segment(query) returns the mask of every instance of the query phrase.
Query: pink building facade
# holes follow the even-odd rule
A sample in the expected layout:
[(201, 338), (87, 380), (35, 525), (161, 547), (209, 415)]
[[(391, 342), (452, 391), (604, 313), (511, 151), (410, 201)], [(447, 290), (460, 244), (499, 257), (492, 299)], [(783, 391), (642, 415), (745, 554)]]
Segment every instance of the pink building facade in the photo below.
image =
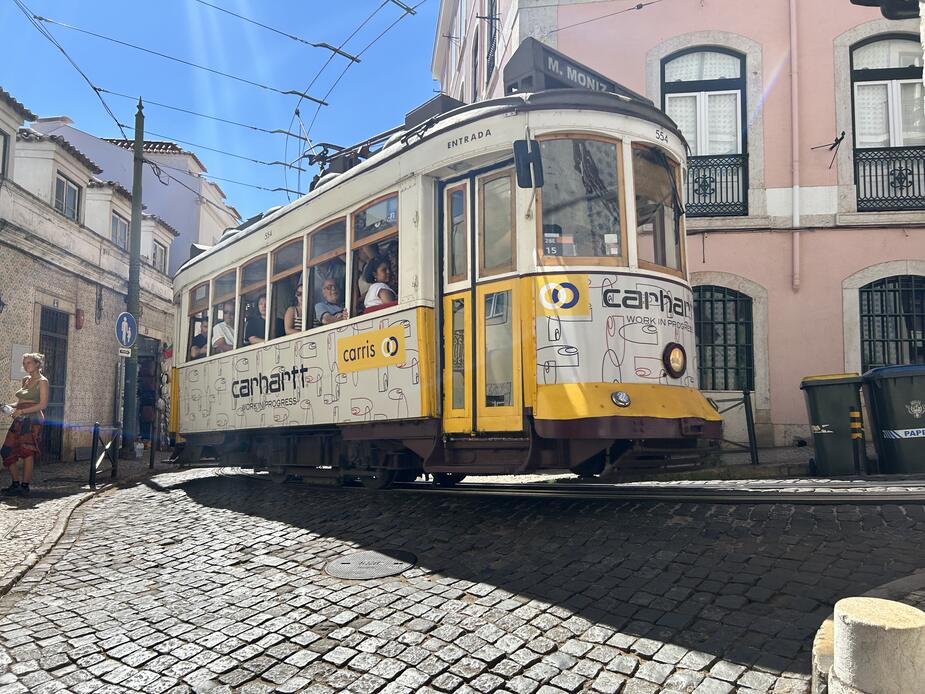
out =
[[(444, 92), (467, 103), (505, 95), (504, 66), (523, 39), (531, 36), (656, 102), (676, 121), (690, 144), (686, 226), (689, 270), (697, 301), (698, 352), (701, 389), (712, 392), (751, 390), (760, 444), (788, 445), (809, 435), (800, 380), (805, 375), (861, 371), (886, 364), (925, 363), (925, 124), (918, 20), (886, 21), (877, 8), (858, 7), (845, 0), (662, 0), (637, 9), (623, 0), (442, 0), (431, 67)], [(740, 408), (726, 417), (727, 434), (734, 440), (746, 436)]]

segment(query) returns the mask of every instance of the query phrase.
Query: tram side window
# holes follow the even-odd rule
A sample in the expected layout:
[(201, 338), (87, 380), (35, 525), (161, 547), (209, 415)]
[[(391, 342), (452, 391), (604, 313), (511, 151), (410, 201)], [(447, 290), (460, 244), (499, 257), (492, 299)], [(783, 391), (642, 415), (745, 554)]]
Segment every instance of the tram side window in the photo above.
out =
[(302, 277), (303, 255), (303, 245), (302, 238), (282, 246), (272, 254), (271, 296), (272, 328), (272, 338), (300, 332), (306, 327), (303, 318), (303, 309), (304, 305)]
[(326, 225), (312, 232), (309, 237), (309, 252), (307, 264), (308, 288), (309, 293), (307, 301), (313, 327), (337, 322), (348, 317), (345, 293), (346, 285), (346, 219), (342, 218)]
[(353, 283), (354, 293), (353, 308), (356, 314), (368, 313), (395, 305), (398, 300), (398, 195), (394, 194), (373, 202), (353, 215)]
[(511, 173), (506, 173), (499, 176), (485, 179), (480, 182), (481, 216), (479, 245), (480, 249), (479, 267), (481, 276), (513, 270), (515, 262), (514, 257), (513, 185)]
[(235, 316), (236, 306), (235, 294), (236, 284), (236, 271), (232, 270), (225, 273), (214, 280), (213, 292), (211, 346), (211, 354), (228, 352), (234, 349), (236, 342)]
[(209, 284), (207, 282), (194, 287), (189, 294), (189, 307), (188, 311), (189, 321), (189, 341), (187, 359), (192, 360), (203, 358), (208, 354), (209, 328), (208, 308), (209, 300)]
[(544, 256), (597, 258), (623, 255), (618, 170), (618, 143), (589, 139), (563, 138), (540, 141), (545, 184), (540, 193), (542, 204), (542, 250)]
[(240, 293), (239, 298), (240, 314), (238, 334), (240, 347), (263, 342), (267, 339), (267, 327), (268, 303), (266, 287), (267, 256), (262, 256), (244, 265), (241, 271)]
[(447, 192), (446, 214), (448, 246), (449, 250), (448, 267), (449, 282), (463, 281), (467, 275), (467, 244), (468, 238), (466, 184)]
[(638, 258), (641, 264), (651, 264), (680, 271), (682, 267), (681, 260), (681, 240), (680, 217), (682, 210), (678, 182), (678, 166), (657, 148), (643, 145), (633, 145), (633, 169), (635, 182), (636, 220)]

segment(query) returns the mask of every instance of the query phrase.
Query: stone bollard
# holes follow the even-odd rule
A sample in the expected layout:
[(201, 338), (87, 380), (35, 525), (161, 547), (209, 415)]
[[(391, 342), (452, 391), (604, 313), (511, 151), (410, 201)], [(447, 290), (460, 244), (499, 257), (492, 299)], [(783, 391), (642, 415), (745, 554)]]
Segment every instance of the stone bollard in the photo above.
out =
[(834, 664), (828, 677), (828, 691), (832, 694), (925, 694), (925, 612), (905, 604), (877, 598), (853, 597), (836, 602), (834, 613)]

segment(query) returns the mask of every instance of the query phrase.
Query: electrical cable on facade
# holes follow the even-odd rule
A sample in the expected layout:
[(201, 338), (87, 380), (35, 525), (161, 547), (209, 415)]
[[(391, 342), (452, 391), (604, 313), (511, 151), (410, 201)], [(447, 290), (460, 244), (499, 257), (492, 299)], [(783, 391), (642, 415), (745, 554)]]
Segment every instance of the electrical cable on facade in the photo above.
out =
[(314, 102), (320, 106), (328, 105), (325, 101), (312, 97), (306, 93), (293, 90), (283, 90), (202, 65), (124, 41), (68, 24), (33, 14), (35, 20), (59, 26), (143, 52), (147, 53), (191, 67), (205, 71), (263, 89), (284, 95), (294, 95)]
[(651, 1), (639, 3), (631, 7), (628, 7), (621, 10), (597, 17), (592, 18), (579, 22), (550, 30), (546, 36), (572, 28), (595, 22), (604, 19), (628, 12), (641, 10), (648, 6), (662, 2), (665, 0), (649, 0)]

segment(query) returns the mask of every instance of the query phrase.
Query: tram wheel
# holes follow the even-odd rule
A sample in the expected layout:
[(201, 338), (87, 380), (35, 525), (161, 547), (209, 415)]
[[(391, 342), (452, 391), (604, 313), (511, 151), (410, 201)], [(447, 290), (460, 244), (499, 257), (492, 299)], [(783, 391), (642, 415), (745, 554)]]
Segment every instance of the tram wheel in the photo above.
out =
[(466, 475), (462, 473), (452, 473), (441, 472), (433, 474), (434, 482), (434, 486), (445, 487), (453, 487), (458, 483), (465, 479)]
[(364, 487), (368, 489), (377, 490), (385, 489), (392, 485), (395, 480), (396, 474), (395, 470), (380, 469), (375, 470), (374, 474), (369, 474), (361, 476), (361, 481)]
[(289, 476), (285, 468), (270, 468), (268, 471), (270, 480), (276, 484), (283, 484), (288, 480)]

